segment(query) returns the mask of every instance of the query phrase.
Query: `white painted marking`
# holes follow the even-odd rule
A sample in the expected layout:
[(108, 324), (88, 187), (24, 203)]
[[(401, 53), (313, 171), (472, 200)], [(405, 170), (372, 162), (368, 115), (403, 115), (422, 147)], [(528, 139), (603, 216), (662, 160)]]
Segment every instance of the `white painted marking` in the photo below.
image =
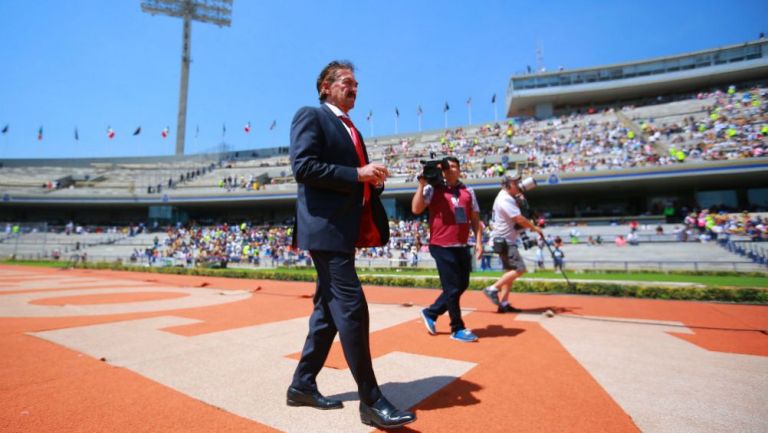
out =
[(132, 280), (98, 280), (74, 278), (75, 279), (49, 278), (51, 279), (26, 281), (15, 283), (0, 283), (0, 292), (42, 289), (66, 289), (79, 288), (102, 287), (152, 287), (152, 284), (140, 281)]
[[(0, 317), (49, 317), (105, 315), (144, 312), (163, 311), (217, 305), (241, 301), (253, 295), (249, 292), (242, 292), (237, 295), (229, 296), (222, 295), (220, 290), (208, 288), (170, 287), (153, 286), (145, 288), (109, 288), (47, 291), (0, 295)], [(86, 295), (148, 293), (177, 293), (187, 295), (183, 297), (171, 299), (148, 301), (84, 305), (33, 305), (32, 301), (43, 299)]]
[(768, 358), (756, 356), (711, 352), (669, 334), (670, 332), (692, 334), (691, 330), (675, 322), (659, 322), (611, 318), (591, 320), (559, 316), (549, 318), (522, 316), (518, 319), (537, 321), (559, 341), (633, 419), (644, 433), (681, 432), (745, 432), (765, 433), (768, 422)]
[[(144, 376), (216, 407), (286, 432), (368, 432), (372, 429), (359, 421), (356, 386), (348, 370), (323, 369), (318, 378), (319, 388), (326, 396), (335, 396), (345, 401), (345, 408), (340, 410), (320, 411), (310, 408), (287, 407), (285, 394), (297, 362), (285, 356), (301, 350), (306, 335), (308, 321), (307, 317), (189, 337), (163, 332), (162, 328), (190, 324), (196, 321), (175, 317), (158, 317), (146, 319), (34, 333), (39, 337), (98, 358), (105, 357), (110, 364), (127, 368)], [(398, 352), (392, 352), (373, 361), (378, 380), (386, 396), (399, 407), (411, 407), (473, 368), (473, 363)], [(416, 319), (417, 310), (390, 305), (370, 304), (372, 332)]]

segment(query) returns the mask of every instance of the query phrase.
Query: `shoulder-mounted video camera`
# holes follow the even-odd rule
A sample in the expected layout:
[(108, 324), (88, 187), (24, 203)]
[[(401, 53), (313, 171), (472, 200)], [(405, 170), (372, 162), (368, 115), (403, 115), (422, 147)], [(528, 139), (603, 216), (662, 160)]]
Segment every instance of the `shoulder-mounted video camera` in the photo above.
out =
[(529, 176), (519, 181), (518, 186), (521, 192), (525, 193), (530, 191), (536, 188), (537, 187), (537, 183), (535, 179), (534, 178)]
[(442, 168), (442, 160), (421, 160), (420, 163), (422, 164), (423, 168), (422, 174), (418, 177), (419, 179), (424, 178), (428, 183), (434, 187), (444, 184), (444, 180)]
[(513, 197), (519, 208), (522, 216), (528, 219), (533, 219), (534, 215), (526, 197), (522, 193), (516, 195)]
[[(535, 219), (535, 213), (531, 208), (526, 198), (521, 192), (513, 197), (519, 208), (522, 216), (527, 219), (531, 220)], [(529, 237), (524, 227), (519, 224), (515, 224), (515, 228), (519, 233), (519, 238), (524, 249), (527, 250), (537, 245), (537, 240)], [(531, 187), (530, 184), (524, 190), (521, 185), (520, 189), (524, 191), (529, 191), (537, 186), (535, 182), (532, 178), (527, 178), (525, 181), (533, 182)]]

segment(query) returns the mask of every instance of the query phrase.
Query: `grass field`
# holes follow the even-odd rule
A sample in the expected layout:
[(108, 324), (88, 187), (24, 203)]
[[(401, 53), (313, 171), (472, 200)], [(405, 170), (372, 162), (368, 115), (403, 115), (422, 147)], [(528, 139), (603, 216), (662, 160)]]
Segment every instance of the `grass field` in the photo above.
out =
[[(694, 272), (672, 272), (668, 273), (658, 272), (579, 272), (566, 270), (566, 274), (571, 281), (577, 282), (583, 280), (613, 282), (626, 281), (656, 283), (692, 283), (712, 287), (768, 288), (768, 275), (763, 275), (751, 273), (720, 272), (716, 273)], [(437, 270), (423, 269), (358, 269), (359, 275), (373, 275), (415, 277), (437, 277)], [(7, 264), (50, 267), (65, 267), (69, 264), (65, 261), (2, 261), (1, 263)], [(526, 273), (525, 279), (549, 279), (565, 281), (560, 273), (551, 272)], [(282, 272), (313, 276), (316, 271), (312, 268), (281, 268), (277, 270)], [(482, 271), (472, 273), (472, 277), (493, 279), (502, 275), (502, 271)], [(258, 278), (259, 270), (248, 268), (236, 268), (245, 272), (254, 272), (254, 278)]]
[[(656, 299), (666, 299), (754, 304), (768, 304), (768, 279), (764, 273), (746, 273), (720, 272), (714, 273), (692, 272), (641, 272), (623, 273), (612, 271), (596, 272), (570, 272), (571, 284), (567, 284), (561, 275), (551, 272), (540, 272), (515, 283), (512, 288), (513, 292), (532, 293), (549, 293)], [(298, 281), (311, 282), (317, 279), (313, 268), (284, 268), (272, 269), (236, 268), (232, 266), (221, 268), (148, 267), (117, 262), (88, 262), (75, 264), (77, 268), (100, 270), (109, 270), (247, 279), (262, 279), (280, 281)], [(440, 283), (436, 270), (384, 269), (357, 269), (364, 286), (440, 288)], [(470, 290), (482, 289), (495, 280), (502, 272), (478, 272), (473, 274), (470, 284)], [(1, 264), (54, 267), (59, 268), (69, 266), (68, 262), (48, 261), (31, 262), (19, 261), (0, 261)], [(685, 285), (679, 283), (694, 283)]]
[(0, 264), (14, 265), (33, 266), (40, 267), (63, 268), (67, 267), (69, 264), (67, 260), (56, 261), (52, 260), (0, 260)]
[[(725, 275), (718, 274), (714, 275), (701, 275), (694, 273), (673, 273), (645, 272), (628, 273), (600, 272), (575, 272), (566, 270), (566, 274), (571, 281), (587, 280), (614, 281), (658, 282), (691, 283), (701, 284), (710, 287), (745, 287), (768, 288), (768, 276), (759, 276), (751, 274), (745, 274), (729, 273)], [(399, 271), (376, 270), (359, 272), (363, 274), (410, 275), (437, 276), (436, 271), (425, 270), (421, 271)], [(525, 274), (524, 278), (533, 279), (564, 279), (560, 273), (552, 272), (538, 272)], [(483, 271), (473, 273), (472, 276), (494, 278), (502, 275), (501, 271)]]
[[(743, 287), (768, 288), (768, 276), (760, 276), (749, 274), (740, 275), (736, 273), (724, 275), (701, 275), (693, 273), (670, 273), (648, 272), (625, 273), (589, 272), (571, 272), (565, 271), (569, 280), (574, 281), (584, 280), (597, 281), (625, 281), (659, 283), (665, 282), (676, 283), (691, 283), (704, 285), (708, 287)], [(437, 277), (437, 272), (433, 270), (413, 270), (361, 269), (359, 275), (392, 275)], [(556, 272), (538, 272), (525, 274), (524, 278), (531, 279), (548, 279), (563, 280), (563, 276)], [(502, 275), (502, 271), (484, 271), (471, 273), (473, 277), (492, 278), (497, 278)], [(314, 273), (314, 270), (308, 269), (299, 270), (295, 269), (291, 272)]]

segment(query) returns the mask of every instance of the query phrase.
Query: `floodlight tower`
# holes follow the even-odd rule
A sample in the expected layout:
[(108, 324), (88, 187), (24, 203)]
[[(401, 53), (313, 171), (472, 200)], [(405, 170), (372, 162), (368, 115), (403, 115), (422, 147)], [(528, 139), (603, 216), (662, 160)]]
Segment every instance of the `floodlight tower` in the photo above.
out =
[(155, 15), (160, 14), (183, 18), (183, 37), (179, 105), (176, 140), (176, 155), (184, 155), (187, 102), (189, 75), (191, 24), (192, 20), (214, 24), (220, 27), (230, 26), (233, 0), (144, 0), (141, 4), (142, 11)]

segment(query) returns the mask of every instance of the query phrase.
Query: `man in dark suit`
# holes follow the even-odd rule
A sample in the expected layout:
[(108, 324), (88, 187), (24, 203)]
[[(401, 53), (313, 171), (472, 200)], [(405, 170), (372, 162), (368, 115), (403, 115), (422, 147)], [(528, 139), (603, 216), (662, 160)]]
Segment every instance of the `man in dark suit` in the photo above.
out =
[(297, 224), (293, 239), (300, 248), (309, 250), (317, 273), (317, 283), (313, 311), (309, 323), (309, 332), (292, 383), (287, 392), (287, 404), (293, 406), (309, 406), (321, 409), (342, 408), (342, 401), (325, 398), (318, 390), (316, 377), (325, 362), (335, 336), (338, 331), (346, 360), (358, 387), (361, 422), (381, 428), (399, 427), (415, 420), (414, 413), (397, 409), (382, 394), (373, 371), (369, 345), (369, 315), (367, 303), (355, 267), (355, 248), (385, 245), (389, 238), (388, 220), (380, 199), (384, 181), (389, 173), (385, 166), (370, 162), (361, 136), (346, 113), (354, 107), (358, 84), (354, 75), (354, 66), (348, 62), (333, 61), (322, 70), (316, 82), (321, 107), (303, 107), (295, 114), (291, 128), (290, 158), (294, 175), (298, 184), (297, 207)]

